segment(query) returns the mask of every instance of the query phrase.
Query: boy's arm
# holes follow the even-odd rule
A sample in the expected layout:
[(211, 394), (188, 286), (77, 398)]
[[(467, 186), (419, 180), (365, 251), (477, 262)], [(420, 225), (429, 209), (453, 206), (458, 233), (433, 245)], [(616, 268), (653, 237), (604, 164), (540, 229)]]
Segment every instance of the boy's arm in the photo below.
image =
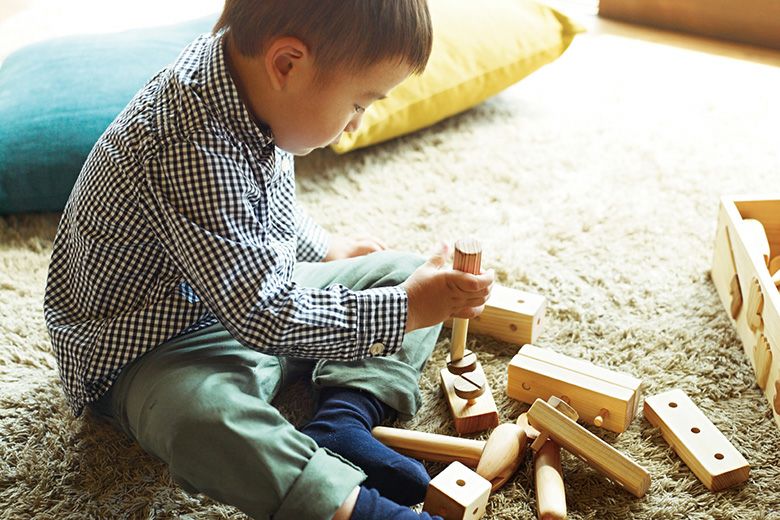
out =
[(311, 217), (300, 205), (296, 204), (296, 209), (298, 228), (297, 253), (296, 254), (297, 260), (303, 262), (319, 262), (323, 260), (328, 252), (330, 241), (330, 237), (326, 231), (314, 221)]
[[(272, 212), (266, 191), (253, 182), (255, 175), (239, 152), (205, 136), (170, 145), (148, 164), (145, 181), (139, 189), (139, 202), (144, 206), (147, 219), (166, 252), (204, 303), (234, 337), (247, 346), (264, 352), (298, 357), (355, 360), (371, 356), (370, 347), (377, 342), (385, 346), (380, 355), (388, 355), (400, 349), (406, 325), (409, 297), (401, 286), (354, 291), (336, 284), (326, 289), (303, 288), (290, 281), (297, 251), (288, 247), (289, 241), (273, 240), (271, 235), (280, 233), (278, 221), (270, 222)], [(294, 190), (291, 177), (288, 184), (280, 188), (285, 203), (294, 204)], [(289, 224), (295, 227), (295, 215), (290, 215)]]

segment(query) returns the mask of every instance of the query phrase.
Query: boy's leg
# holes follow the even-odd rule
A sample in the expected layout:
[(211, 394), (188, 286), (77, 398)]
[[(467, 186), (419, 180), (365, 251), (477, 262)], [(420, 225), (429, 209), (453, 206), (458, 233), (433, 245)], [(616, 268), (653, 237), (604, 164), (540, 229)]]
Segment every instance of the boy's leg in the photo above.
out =
[[(348, 387), (369, 392), (394, 410), (403, 418), (411, 418), (420, 406), (419, 379), (423, 368), (433, 350), (442, 325), (438, 325), (406, 334), (401, 349), (391, 356), (370, 358), (352, 362), (321, 360), (315, 366), (312, 377), (315, 388), (336, 387)], [(293, 277), (298, 284), (308, 287), (325, 287), (334, 283), (338, 283), (355, 290), (398, 285), (407, 279), (426, 259), (418, 255), (391, 251), (384, 251), (361, 257), (324, 263), (298, 263)]]
[[(329, 448), (361, 467), (367, 474), (366, 486), (376, 488), (385, 496), (402, 504), (411, 505), (422, 501), (430, 478), (421, 464), (384, 446), (371, 436), (371, 429), (396, 412), (408, 417), (416, 413), (420, 400), (418, 381), (422, 368), (429, 357), (437, 339), (440, 325), (406, 335), (401, 349), (392, 356), (351, 362), (319, 361), (315, 366), (312, 377), (315, 387), (322, 389), (318, 407), (312, 421), (301, 430), (313, 438), (321, 446)], [(336, 282), (357, 290), (374, 287), (399, 285), (425, 260), (417, 256), (394, 252), (383, 252), (348, 260), (318, 264), (301, 264), (296, 268), (295, 280), (305, 286), (323, 287)]]
[(217, 500), (236, 506), (254, 518), (330, 518), (351, 492), (366, 478), (360, 470), (339, 456), (317, 446), (313, 440), (295, 429), (269, 404), (279, 387), (284, 371), (278, 358), (261, 354), (241, 345), (219, 324), (152, 349), (124, 369), (110, 391), (93, 406), (100, 414), (108, 415), (146, 450), (168, 464), (173, 479), (190, 492), (201, 492)]

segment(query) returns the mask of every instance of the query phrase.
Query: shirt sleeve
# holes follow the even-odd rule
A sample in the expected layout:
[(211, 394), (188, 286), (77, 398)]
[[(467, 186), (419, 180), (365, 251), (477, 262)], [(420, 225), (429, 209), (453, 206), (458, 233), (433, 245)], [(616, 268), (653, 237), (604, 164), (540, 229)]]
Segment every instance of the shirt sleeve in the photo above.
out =
[[(270, 354), (307, 358), (350, 360), (393, 354), (402, 346), (409, 301), (401, 286), (353, 291), (337, 283), (325, 289), (304, 288), (291, 281), (297, 246), (294, 189), (287, 199), (272, 187), (273, 167), (264, 168), (262, 163), (251, 165), (239, 151), (208, 134), (168, 145), (148, 162), (138, 196), (148, 220), (163, 248), (204, 303), (234, 337), (248, 347)], [(371, 348), (379, 342), (385, 348)]]
[(330, 238), (326, 231), (314, 221), (311, 217), (300, 205), (296, 205), (297, 220), (298, 228), (297, 251), (297, 260), (303, 262), (319, 262), (323, 260), (327, 254), (330, 243)]

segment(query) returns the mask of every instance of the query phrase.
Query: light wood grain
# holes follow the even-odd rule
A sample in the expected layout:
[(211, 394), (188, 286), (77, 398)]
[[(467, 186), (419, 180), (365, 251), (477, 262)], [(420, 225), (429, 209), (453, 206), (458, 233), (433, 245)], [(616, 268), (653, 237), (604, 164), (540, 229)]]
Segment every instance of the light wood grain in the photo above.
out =
[(676, 389), (644, 399), (644, 415), (652, 425), (659, 428), (664, 438), (685, 463), (709, 490), (718, 491), (740, 484), (748, 479), (750, 468), (746, 460), (682, 390)]

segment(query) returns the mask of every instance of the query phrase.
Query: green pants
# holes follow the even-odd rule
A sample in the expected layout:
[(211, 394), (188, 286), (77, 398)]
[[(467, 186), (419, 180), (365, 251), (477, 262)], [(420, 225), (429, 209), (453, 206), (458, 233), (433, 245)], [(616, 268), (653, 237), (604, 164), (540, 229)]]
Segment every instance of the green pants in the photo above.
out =
[[(139, 443), (144, 450), (166, 462), (174, 480), (189, 492), (201, 492), (221, 502), (235, 506), (254, 518), (296, 519), (329, 519), (353, 488), (366, 479), (362, 470), (326, 449), (319, 448), (311, 438), (297, 431), (270, 403), (284, 383), (301, 374), (310, 374), (314, 389), (333, 386), (359, 388), (369, 392), (407, 418), (419, 408), (420, 398), (418, 383), (421, 371), (437, 340), (440, 325), (406, 334), (402, 348), (392, 356), (351, 362), (317, 361), (265, 355), (243, 346), (218, 324), (159, 345), (125, 367), (108, 393), (92, 406), (95, 411), (109, 419)], [(394, 252), (382, 252), (363, 257), (327, 263), (301, 263), (296, 266), (294, 280), (304, 287), (324, 287), (337, 282), (355, 290), (401, 284), (424, 260), (416, 256)]]

